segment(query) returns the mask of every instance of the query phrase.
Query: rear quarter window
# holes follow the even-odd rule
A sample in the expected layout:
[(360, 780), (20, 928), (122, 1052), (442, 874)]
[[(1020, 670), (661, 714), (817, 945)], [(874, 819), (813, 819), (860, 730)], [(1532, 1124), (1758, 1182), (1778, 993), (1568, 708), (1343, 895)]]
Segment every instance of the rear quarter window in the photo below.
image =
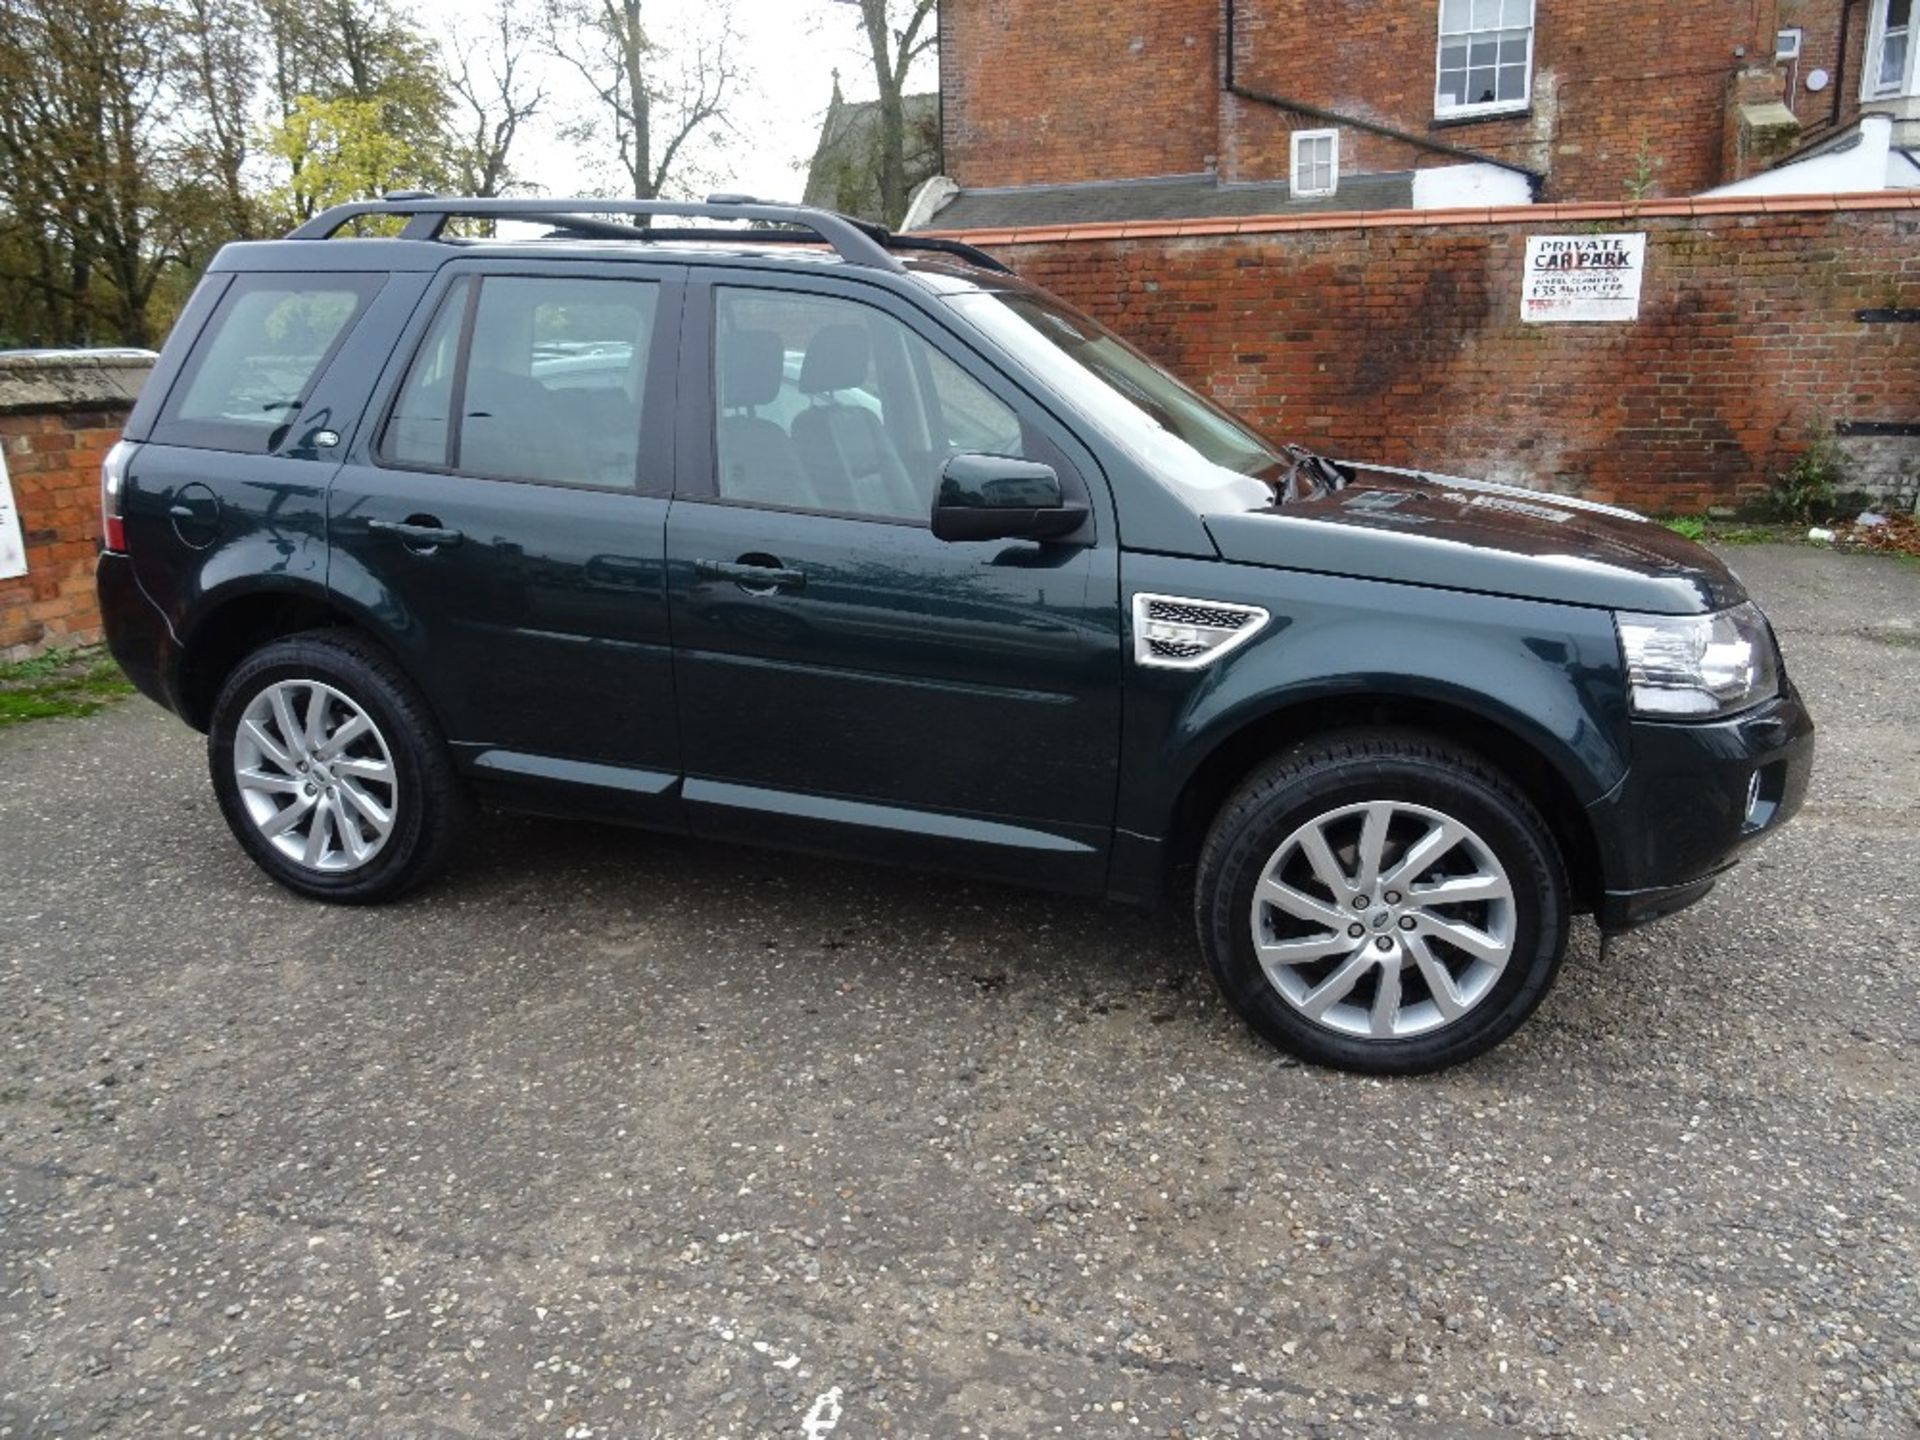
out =
[(280, 446), (317, 378), (380, 286), (384, 276), (341, 274), (318, 276), (250, 275), (239, 277), (224, 296), (195, 345), (162, 410), (152, 438), (160, 443), (267, 454)]

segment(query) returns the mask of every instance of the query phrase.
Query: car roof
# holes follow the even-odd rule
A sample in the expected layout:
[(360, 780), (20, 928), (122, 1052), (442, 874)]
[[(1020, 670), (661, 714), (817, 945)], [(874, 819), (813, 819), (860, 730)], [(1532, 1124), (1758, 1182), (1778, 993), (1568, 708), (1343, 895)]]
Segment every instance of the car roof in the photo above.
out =
[[(395, 237), (341, 237), (324, 242), (277, 240), (236, 242), (222, 248), (208, 269), (214, 273), (307, 271), (318, 272), (432, 271), (458, 259), (533, 259), (589, 263), (624, 262), (653, 265), (746, 267), (789, 272), (841, 273), (867, 279), (881, 278), (872, 268), (855, 265), (821, 246), (789, 243), (759, 243), (718, 230), (711, 240), (641, 242), (571, 238), (407, 240)], [(909, 254), (888, 278), (941, 294), (981, 289), (1026, 288), (1015, 276), (958, 257)]]

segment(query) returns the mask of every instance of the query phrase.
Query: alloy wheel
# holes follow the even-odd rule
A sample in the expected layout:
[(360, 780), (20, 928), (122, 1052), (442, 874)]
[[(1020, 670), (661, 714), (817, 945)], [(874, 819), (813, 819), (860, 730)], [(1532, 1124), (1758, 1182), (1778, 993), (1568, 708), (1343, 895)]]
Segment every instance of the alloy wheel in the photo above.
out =
[(1313, 1023), (1353, 1037), (1394, 1041), (1427, 1034), (1458, 1021), (1488, 996), (1514, 953), (1517, 923), (1514, 888), (1506, 870), (1489, 845), (1465, 823), (1434, 809), (1400, 802), (1376, 801), (1333, 809), (1296, 828), (1271, 855), (1255, 888), (1251, 911), (1254, 948), (1267, 979), (1288, 1004)]
[(393, 832), (399, 806), (398, 776), (387, 741), (367, 711), (344, 693), (315, 679), (292, 679), (270, 683), (248, 703), (239, 721), (233, 747), (233, 767), (243, 805), (259, 832), (284, 856), (307, 869), (336, 874), (361, 869), (378, 855)]

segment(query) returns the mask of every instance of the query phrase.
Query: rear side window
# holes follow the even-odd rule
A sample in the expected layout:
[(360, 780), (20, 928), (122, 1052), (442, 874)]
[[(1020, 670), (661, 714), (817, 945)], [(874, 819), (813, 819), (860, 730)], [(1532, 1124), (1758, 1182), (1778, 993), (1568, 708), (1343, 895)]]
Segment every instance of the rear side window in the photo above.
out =
[(659, 286), (646, 280), (490, 275), (451, 286), (411, 363), (382, 433), (379, 458), (390, 466), (442, 470), (472, 477), (624, 489), (635, 486), (649, 353), (653, 342)]
[(160, 416), (155, 438), (164, 442), (263, 454), (278, 447), (325, 365), (383, 280), (373, 275), (288, 276), (250, 275), (237, 278), (210, 318)]

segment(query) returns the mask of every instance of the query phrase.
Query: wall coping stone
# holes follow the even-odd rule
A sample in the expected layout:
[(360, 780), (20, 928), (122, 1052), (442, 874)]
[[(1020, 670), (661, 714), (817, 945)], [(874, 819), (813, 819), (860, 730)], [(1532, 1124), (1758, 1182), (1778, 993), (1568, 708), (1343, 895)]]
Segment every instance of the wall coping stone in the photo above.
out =
[(1715, 196), (1614, 203), (1574, 202), (1511, 207), (1432, 210), (1363, 211), (1116, 223), (1109, 221), (1003, 229), (945, 230), (934, 228), (914, 233), (930, 237), (953, 238), (981, 247), (1099, 241), (1240, 236), (1337, 229), (1428, 228), (1523, 224), (1533, 228), (1568, 223), (1618, 222), (1632, 224), (1643, 220), (1807, 213), (1920, 211), (1920, 189), (1831, 195)]
[(95, 409), (131, 409), (152, 369), (155, 358), (134, 352), (43, 351), (0, 355), (0, 415)]

